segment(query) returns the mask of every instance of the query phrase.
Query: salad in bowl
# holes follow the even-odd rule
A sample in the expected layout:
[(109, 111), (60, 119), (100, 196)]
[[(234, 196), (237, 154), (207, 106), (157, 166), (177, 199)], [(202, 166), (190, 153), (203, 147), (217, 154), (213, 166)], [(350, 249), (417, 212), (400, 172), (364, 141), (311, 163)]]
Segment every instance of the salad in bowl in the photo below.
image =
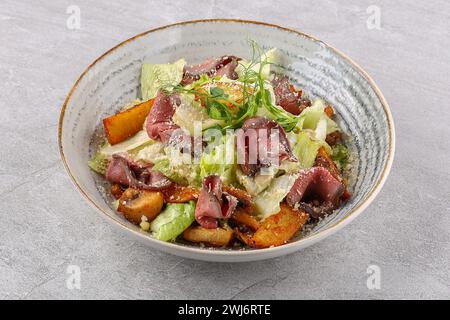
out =
[(97, 174), (101, 175), (109, 184), (108, 192), (115, 200), (111, 204), (119, 214), (158, 240), (194, 244), (201, 246), (238, 248), (265, 248), (284, 245), (296, 236), (301, 236), (307, 227), (331, 214), (350, 198), (346, 170), (350, 159), (347, 144), (349, 137), (334, 120), (335, 108), (322, 99), (312, 99), (283, 72), (282, 52), (274, 48), (264, 51), (252, 41), (250, 58), (246, 59), (232, 55), (211, 58), (199, 64), (191, 65), (183, 58), (168, 64), (155, 64), (150, 61), (142, 63), (140, 79), (140, 97), (124, 106), (119, 112), (103, 119), (104, 143), (93, 153), (88, 165)]

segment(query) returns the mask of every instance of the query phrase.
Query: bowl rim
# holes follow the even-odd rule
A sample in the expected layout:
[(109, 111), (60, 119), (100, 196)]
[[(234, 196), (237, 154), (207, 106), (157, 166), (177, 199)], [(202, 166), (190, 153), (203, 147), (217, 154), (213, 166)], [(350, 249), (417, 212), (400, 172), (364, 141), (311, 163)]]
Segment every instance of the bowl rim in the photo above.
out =
[[(166, 247), (170, 253), (188, 256), (198, 259), (209, 260), (204, 256), (227, 257), (242, 257), (255, 258), (255, 255), (262, 254), (273, 257), (289, 253), (301, 248), (306, 247), (327, 237), (346, 226), (365, 210), (380, 192), (388, 176), (394, 159), (395, 147), (395, 130), (393, 118), (387, 101), (375, 82), (364, 69), (344, 53), (320, 39), (297, 30), (270, 23), (252, 20), (216, 18), (218, 19), (203, 19), (182, 21), (147, 30), (121, 42), (105, 52), (93, 61), (80, 75), (66, 97), (61, 109), (58, 128), (58, 144), (61, 158), (65, 169), (74, 185), (91, 206), (117, 226), (131, 233), (142, 241), (150, 242), (154, 248)], [(94, 65), (120, 47), (150, 33), (178, 26), (213, 22), (246, 24), (261, 25), (296, 34), (323, 45), (348, 62), (368, 83), (374, 91), (382, 106), (388, 122), (388, 156), (383, 169), (378, 179), (365, 198), (360, 201), (345, 217), (317, 233), (280, 246), (261, 249), (248, 249), (244, 250), (218, 249), (213, 250), (197, 247), (190, 247), (170, 242), (161, 241), (137, 230), (132, 229), (123, 221), (110, 215), (96, 204), (94, 200), (83, 189), (72, 172), (67, 162), (62, 144), (63, 125), (66, 108), (75, 90), (80, 82)]]

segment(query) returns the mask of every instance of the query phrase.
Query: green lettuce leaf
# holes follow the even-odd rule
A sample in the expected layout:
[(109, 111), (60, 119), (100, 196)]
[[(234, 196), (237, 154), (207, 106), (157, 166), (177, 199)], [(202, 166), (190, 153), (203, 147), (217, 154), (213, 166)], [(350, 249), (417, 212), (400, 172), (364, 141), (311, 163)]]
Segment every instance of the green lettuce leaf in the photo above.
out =
[(256, 196), (266, 189), (271, 183), (275, 176), (278, 172), (278, 169), (272, 166), (268, 168), (264, 173), (260, 172), (253, 177), (247, 176), (239, 169), (236, 170), (236, 176), (238, 181), (240, 185), (244, 187), (248, 193), (252, 196)]
[(102, 175), (105, 175), (109, 164), (110, 158), (106, 155), (100, 152), (97, 152), (92, 158), (92, 159), (88, 161), (88, 166), (94, 171)]
[(133, 158), (138, 154), (140, 150), (156, 142), (150, 139), (146, 131), (142, 130), (132, 137), (122, 142), (112, 146), (106, 142), (92, 158), (92, 159), (88, 161), (88, 165), (91, 169), (100, 174), (105, 175), (109, 162), (113, 154), (126, 152)]
[(269, 187), (255, 197), (254, 198), (255, 208), (262, 219), (264, 219), (274, 214), (278, 213), (281, 209), (280, 204), (287, 195), (293, 186), (298, 175), (294, 174), (290, 175), (287, 174), (273, 179)]
[(297, 139), (296, 143), (293, 148), (293, 152), (299, 161), (302, 168), (306, 169), (311, 168), (314, 164), (319, 148), (325, 144), (321, 141), (313, 140), (307, 132), (302, 131), (297, 134)]
[(168, 204), (163, 212), (162, 212), (151, 222), (150, 229), (153, 233), (154, 237), (159, 240), (165, 241), (169, 241), (173, 240), (177, 237), (187, 228), (194, 222), (195, 218), (195, 201), (190, 201), (189, 203), (173, 204)]
[(166, 146), (165, 151), (166, 157), (161, 160), (156, 162), (152, 168), (152, 169), (160, 172), (173, 181), (185, 185), (201, 186), (201, 184), (199, 163), (198, 165), (188, 154), (184, 154), (175, 148), (167, 147)]
[(171, 180), (177, 183), (185, 185), (188, 184), (188, 180), (183, 173), (183, 171), (178, 169), (171, 165), (170, 160), (166, 158), (160, 161), (156, 162), (152, 168), (154, 170), (160, 172)]
[(256, 73), (260, 73), (263, 79), (268, 79), (272, 71), (276, 71), (277, 65), (281, 65), (281, 57), (280, 52), (277, 48), (273, 48), (262, 54), (258, 59), (257, 57), (255, 61), (263, 61), (264, 65), (260, 71), (260, 62), (257, 63), (245, 60), (241, 60), (236, 68), (236, 72), (240, 78), (244, 75), (246, 70), (249, 69)]
[(108, 157), (111, 157), (113, 154), (125, 152), (129, 152), (131, 153), (139, 151), (139, 149), (144, 147), (155, 142), (155, 141), (149, 138), (147, 133), (145, 130), (141, 130), (133, 136), (126, 140), (120, 143), (116, 144), (112, 146), (107, 142), (104, 146), (100, 148), (99, 152), (103, 154)]
[(164, 146), (161, 142), (152, 140), (152, 141), (136, 148), (129, 152), (132, 158), (137, 161), (142, 161), (150, 163), (155, 163), (163, 160), (167, 158), (164, 152)]
[(326, 135), (335, 131), (339, 130), (339, 129), (336, 123), (326, 115), (325, 110), (326, 105), (322, 99), (316, 99), (311, 107), (306, 108), (300, 115), (298, 122), (296, 126), (298, 130), (312, 130), (314, 133), (314, 138), (318, 140), (326, 140)]
[(236, 167), (237, 169), (235, 154), (235, 144), (234, 135), (227, 134), (223, 137), (221, 143), (216, 146), (208, 153), (204, 152), (201, 157), (200, 162), (200, 175), (202, 182), (205, 177), (212, 175), (219, 175), (224, 184), (233, 184), (236, 180)]
[(178, 85), (181, 82), (183, 74), (183, 69), (187, 62), (183, 59), (181, 59), (171, 64), (153, 64), (145, 63), (142, 65), (141, 76), (141, 94), (144, 101), (155, 97), (157, 92), (161, 87)]

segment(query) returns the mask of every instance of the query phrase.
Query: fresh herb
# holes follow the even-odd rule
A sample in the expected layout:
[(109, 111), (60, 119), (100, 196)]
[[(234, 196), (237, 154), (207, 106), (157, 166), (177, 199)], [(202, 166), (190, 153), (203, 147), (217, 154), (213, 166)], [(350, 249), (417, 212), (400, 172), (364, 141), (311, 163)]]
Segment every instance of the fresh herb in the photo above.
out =
[[(268, 65), (274, 64), (269, 61), (255, 41), (251, 41), (252, 53), (252, 59), (248, 66), (244, 67), (244, 71), (241, 80), (245, 85), (253, 84), (253, 90), (254, 94), (247, 96), (248, 104), (254, 104), (253, 109), (258, 109), (258, 107), (262, 107), (266, 109), (279, 124), (288, 132), (294, 129), (298, 121), (298, 117), (287, 112), (283, 109), (274, 105), (271, 93), (267, 88), (266, 83), (266, 79), (264, 79), (263, 72), (264, 68)], [(252, 69), (259, 64), (258, 72)], [(259, 59), (254, 57), (259, 55)]]
[(210, 88), (210, 94), (212, 98), (228, 98), (228, 97), (227, 93), (226, 95), (223, 89), (218, 87), (214, 87)]

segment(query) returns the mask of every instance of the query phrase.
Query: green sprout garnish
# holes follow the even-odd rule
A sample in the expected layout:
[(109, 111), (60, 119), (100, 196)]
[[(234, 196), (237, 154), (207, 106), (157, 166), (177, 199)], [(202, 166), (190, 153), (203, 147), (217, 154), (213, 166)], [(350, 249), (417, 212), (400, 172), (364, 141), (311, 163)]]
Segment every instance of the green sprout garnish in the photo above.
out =
[[(161, 89), (170, 92), (174, 92), (192, 94), (201, 99), (210, 118), (222, 121), (222, 129), (228, 129), (239, 128), (245, 120), (256, 115), (258, 108), (265, 108), (272, 117), (276, 121), (288, 132), (294, 129), (298, 121), (298, 117), (289, 113), (283, 109), (274, 105), (271, 93), (267, 88), (266, 83), (269, 81), (264, 78), (263, 73), (265, 66), (273, 64), (267, 58), (259, 46), (255, 41), (250, 40), (252, 52), (252, 57), (250, 61), (244, 65), (240, 61), (239, 64), (243, 70), (240, 78), (242, 99), (238, 102), (232, 99), (222, 88), (212, 86), (208, 90), (204, 89), (203, 85), (213, 83), (221, 78), (217, 77), (210, 78), (205, 75), (200, 76), (200, 79), (187, 86), (168, 84)], [(257, 71), (253, 69), (259, 64)], [(233, 105), (233, 111), (229, 108)]]

